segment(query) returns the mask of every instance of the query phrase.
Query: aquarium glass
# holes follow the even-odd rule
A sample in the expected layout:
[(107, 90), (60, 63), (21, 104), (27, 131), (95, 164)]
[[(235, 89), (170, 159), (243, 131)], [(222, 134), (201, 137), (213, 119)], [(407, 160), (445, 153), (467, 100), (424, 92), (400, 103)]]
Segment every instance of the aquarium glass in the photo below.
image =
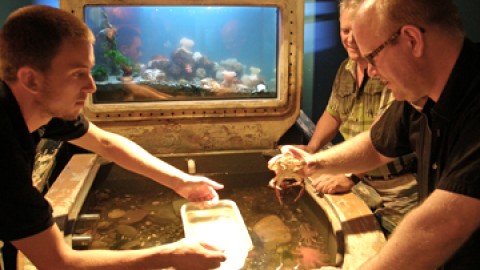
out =
[(96, 61), (92, 74), (97, 86), (97, 91), (93, 95), (93, 103), (100, 104), (132, 102), (200, 100), (277, 98), (278, 33), (279, 7), (240, 6), (107, 6), (89, 5), (84, 8), (85, 21), (97, 38), (94, 48)]

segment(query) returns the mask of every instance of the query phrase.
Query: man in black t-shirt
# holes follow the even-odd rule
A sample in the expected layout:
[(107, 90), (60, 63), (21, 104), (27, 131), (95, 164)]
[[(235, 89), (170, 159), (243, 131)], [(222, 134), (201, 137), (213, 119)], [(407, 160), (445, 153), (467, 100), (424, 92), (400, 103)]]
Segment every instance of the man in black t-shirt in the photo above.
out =
[(225, 258), (223, 252), (208, 246), (183, 240), (173, 243), (143, 250), (115, 251), (98, 250), (82, 251), (73, 250), (64, 243), (63, 235), (52, 219), (52, 209), (46, 200), (32, 185), (32, 174), (36, 143), (42, 138), (66, 141), (102, 156), (125, 168), (148, 177), (155, 181), (172, 189), (180, 195), (192, 201), (218, 200), (217, 190), (223, 186), (207, 178), (187, 174), (154, 157), (135, 143), (121, 136), (102, 130), (86, 120), (80, 113), (87, 96), (96, 90), (90, 71), (94, 63), (93, 48), (94, 37), (86, 25), (69, 12), (45, 6), (29, 6), (18, 10), (9, 16), (0, 31), (0, 127), (0, 171), (2, 175), (0, 179), (0, 240), (24, 253), (38, 269), (162, 269), (172, 267), (176, 269), (216, 269)]
[(281, 149), (286, 154), (295, 156), (306, 161), (306, 167), (301, 173), (308, 176), (316, 171), (326, 173), (354, 172), (376, 167), (406, 153), (415, 152), (418, 158), (417, 180), (419, 185), (419, 196), (422, 203), (405, 217), (379, 254), (364, 264), (361, 269), (372, 270), (383, 269), (480, 269), (480, 65), (480, 44), (475, 44), (465, 37), (457, 10), (452, 0), (366, 0), (357, 13), (353, 25), (353, 33), (362, 55), (369, 61), (368, 73), (372, 76), (378, 76), (391, 89), (396, 100), (369, 132), (364, 133), (338, 146), (311, 156), (290, 146)]

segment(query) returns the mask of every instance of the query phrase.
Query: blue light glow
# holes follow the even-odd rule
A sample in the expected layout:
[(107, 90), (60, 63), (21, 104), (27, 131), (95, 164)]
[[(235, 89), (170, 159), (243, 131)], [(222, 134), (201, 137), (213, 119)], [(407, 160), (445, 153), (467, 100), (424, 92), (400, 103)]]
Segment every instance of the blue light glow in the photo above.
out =
[(42, 5), (46, 5), (54, 7), (59, 8), (59, 5), (58, 0), (34, 0), (33, 3), (35, 4)]

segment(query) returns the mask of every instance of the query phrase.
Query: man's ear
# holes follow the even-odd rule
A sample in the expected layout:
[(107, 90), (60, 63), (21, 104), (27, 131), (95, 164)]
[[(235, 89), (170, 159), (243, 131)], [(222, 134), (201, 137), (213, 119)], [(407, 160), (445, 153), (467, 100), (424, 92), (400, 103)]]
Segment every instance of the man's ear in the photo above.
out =
[(410, 47), (411, 47), (412, 53), (415, 57), (421, 57), (424, 53), (424, 39), (422, 31), (417, 27), (409, 25), (405, 25), (402, 30), (408, 39)]
[(22, 85), (24, 89), (26, 89), (35, 94), (36, 93), (41, 89), (42, 81), (42, 75), (32, 68), (28, 66), (25, 66), (20, 68), (17, 72), (18, 82)]

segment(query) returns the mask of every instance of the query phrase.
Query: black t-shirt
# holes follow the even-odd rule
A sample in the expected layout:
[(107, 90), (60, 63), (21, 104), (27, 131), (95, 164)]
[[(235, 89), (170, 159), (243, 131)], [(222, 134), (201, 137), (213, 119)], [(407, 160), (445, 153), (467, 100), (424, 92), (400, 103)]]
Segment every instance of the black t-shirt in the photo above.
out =
[[(420, 113), (407, 102), (394, 102), (378, 122), (372, 128), (371, 134), (373, 143), (376, 149), (385, 156), (393, 157), (414, 151), (418, 156), (418, 170), (419, 196), (422, 201), (435, 189), (440, 189), (480, 199), (480, 44), (475, 44), (466, 39), (463, 48), (445, 88), (437, 103), (429, 99)], [(480, 233), (478, 229), (455, 255), (445, 264), (444, 269), (480, 269)]]
[(65, 141), (81, 137), (88, 129), (88, 122), (81, 114), (75, 121), (65, 121), (58, 119), (54, 119), (45, 126), (33, 133), (29, 133), (19, 107), (11, 91), (5, 83), (0, 80), (0, 124), (1, 128), (0, 134), (0, 241), (11, 241), (34, 235), (48, 228), (53, 225), (52, 209), (41, 193), (32, 185), (32, 174), (36, 145), (41, 137)]

